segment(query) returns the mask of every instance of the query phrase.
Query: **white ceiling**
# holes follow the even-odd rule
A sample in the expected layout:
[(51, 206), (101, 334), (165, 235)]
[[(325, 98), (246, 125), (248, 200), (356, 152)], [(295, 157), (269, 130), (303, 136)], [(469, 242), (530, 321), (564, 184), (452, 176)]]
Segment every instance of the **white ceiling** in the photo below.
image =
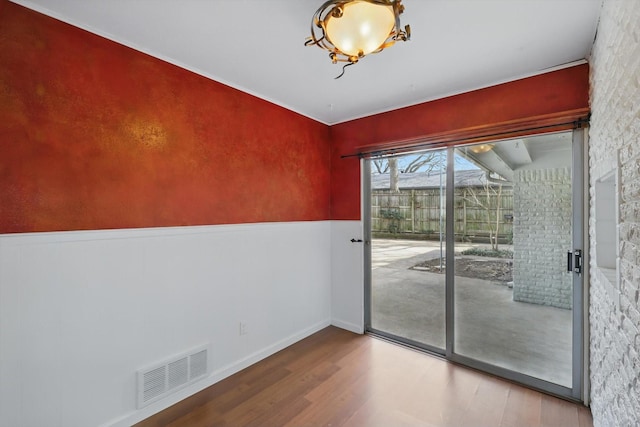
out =
[(457, 148), (457, 153), (486, 171), (494, 172), (511, 183), (514, 179), (514, 171), (524, 169), (571, 168), (572, 162), (572, 131), (552, 133), (499, 141), (495, 142), (491, 150), (481, 153), (474, 153), (470, 147), (466, 146)]
[(348, 69), (342, 79), (334, 80), (342, 66), (331, 64), (327, 52), (315, 47), (304, 47), (312, 15), (324, 0), (12, 0), (18, 3), (257, 96), (327, 124), (335, 123), (537, 74), (587, 58), (595, 36), (602, 0), (402, 0), (407, 10), (401, 17), (401, 25), (411, 24), (412, 36), (410, 41), (398, 44), (378, 54), (368, 56)]

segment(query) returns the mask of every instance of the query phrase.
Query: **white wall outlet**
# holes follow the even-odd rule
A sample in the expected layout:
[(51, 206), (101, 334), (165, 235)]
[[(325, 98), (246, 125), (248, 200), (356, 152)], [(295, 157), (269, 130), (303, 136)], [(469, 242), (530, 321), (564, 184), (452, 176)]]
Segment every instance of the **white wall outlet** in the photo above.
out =
[(246, 335), (248, 332), (248, 327), (246, 322), (241, 321), (240, 323), (239, 321), (239, 335)]

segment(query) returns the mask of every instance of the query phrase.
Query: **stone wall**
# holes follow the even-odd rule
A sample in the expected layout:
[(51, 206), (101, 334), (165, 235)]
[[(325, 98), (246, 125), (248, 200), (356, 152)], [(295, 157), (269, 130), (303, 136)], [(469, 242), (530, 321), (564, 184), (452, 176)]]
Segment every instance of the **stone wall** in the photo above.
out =
[(569, 168), (529, 170), (516, 171), (514, 178), (514, 215), (513, 234), (514, 258), (513, 281), (513, 300), (570, 309), (572, 304), (572, 276), (566, 272), (566, 253), (571, 248), (572, 240), (571, 236), (572, 212), (571, 174)]
[(620, 177), (617, 188), (619, 201), (617, 222), (619, 233), (617, 246), (620, 256), (619, 267), (609, 279), (599, 267), (595, 249), (591, 251), (590, 264), (591, 271), (590, 290), (590, 351), (591, 405), (595, 426), (640, 426), (640, 306), (639, 302), (640, 266), (640, 0), (604, 0), (597, 37), (590, 60), (591, 70), (591, 103), (592, 113), (589, 148), (590, 188), (590, 212), (589, 231), (591, 248), (596, 248), (596, 183), (612, 172)]

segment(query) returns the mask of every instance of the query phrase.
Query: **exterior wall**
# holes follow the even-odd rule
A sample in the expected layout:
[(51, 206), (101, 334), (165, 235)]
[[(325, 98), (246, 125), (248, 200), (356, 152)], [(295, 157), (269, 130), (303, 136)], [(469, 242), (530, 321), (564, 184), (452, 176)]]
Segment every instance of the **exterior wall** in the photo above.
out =
[(590, 313), (591, 340), (590, 345), (591, 405), (595, 427), (614, 426), (640, 426), (640, 179), (640, 74), (640, 3), (636, 0), (605, 0), (591, 61), (591, 96), (592, 114), (589, 149), (591, 213), (589, 227), (591, 248), (596, 247), (596, 182), (611, 172), (619, 172), (619, 213), (618, 217), (619, 237), (617, 244), (620, 255), (619, 268), (619, 284), (615, 277), (608, 279), (597, 266), (596, 251), (591, 250)]
[(572, 305), (572, 276), (566, 273), (566, 251), (571, 248), (572, 201), (570, 169), (566, 168), (516, 171), (514, 178), (514, 209), (513, 242), (514, 247), (513, 292), (513, 300), (570, 309)]

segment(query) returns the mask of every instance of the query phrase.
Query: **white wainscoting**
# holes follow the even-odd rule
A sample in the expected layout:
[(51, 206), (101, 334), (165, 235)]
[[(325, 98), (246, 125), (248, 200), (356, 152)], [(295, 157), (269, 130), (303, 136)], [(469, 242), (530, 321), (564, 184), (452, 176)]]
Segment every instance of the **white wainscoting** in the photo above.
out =
[[(0, 235), (0, 426), (20, 427), (128, 426), (331, 324), (331, 265), (337, 261), (332, 255), (331, 240), (335, 230), (329, 221), (284, 223)], [(210, 375), (179, 392), (137, 411), (136, 406), (136, 370), (203, 344), (210, 345)], [(351, 306), (338, 304), (337, 318), (349, 325), (355, 321), (343, 312)], [(239, 322), (246, 322), (247, 334), (240, 335)], [(345, 251), (341, 243), (337, 252)]]
[(331, 260), (332, 302), (331, 306), (332, 314), (332, 325), (360, 334), (364, 332), (364, 280), (363, 276), (364, 242), (351, 242), (351, 239), (363, 239), (362, 221), (333, 221), (331, 227)]

